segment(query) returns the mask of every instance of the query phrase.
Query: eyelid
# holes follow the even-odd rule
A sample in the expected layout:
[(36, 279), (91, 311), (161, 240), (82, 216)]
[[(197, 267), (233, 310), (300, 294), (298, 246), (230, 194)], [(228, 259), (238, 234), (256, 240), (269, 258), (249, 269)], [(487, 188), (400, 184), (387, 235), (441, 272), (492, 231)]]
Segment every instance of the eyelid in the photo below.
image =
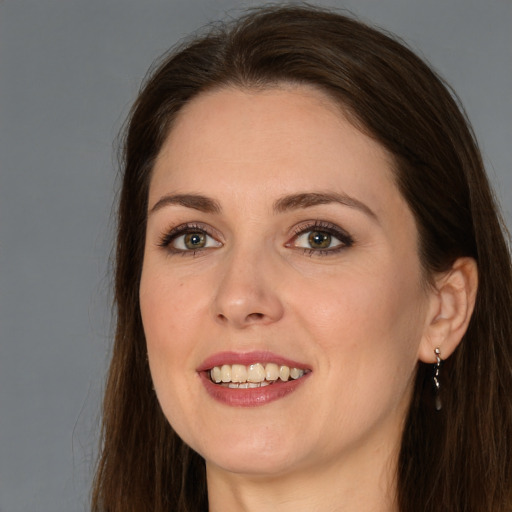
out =
[(210, 249), (210, 247), (194, 250), (182, 250), (171, 247), (172, 242), (176, 239), (189, 233), (200, 232), (217, 241), (221, 245), (223, 245), (220, 234), (217, 230), (206, 224), (199, 222), (186, 222), (170, 228), (163, 232), (157, 245), (176, 253), (193, 253), (202, 250)]
[[(312, 220), (308, 221), (302, 222), (293, 227), (294, 236), (284, 245), (287, 247), (301, 249), (310, 254), (332, 254), (352, 246), (354, 243), (354, 239), (348, 232), (337, 225), (328, 221), (316, 220)], [(325, 232), (333, 236), (342, 243), (332, 248), (322, 249), (318, 249), (293, 246), (297, 239), (311, 231)]]
[[(348, 232), (337, 225), (331, 222), (319, 220), (309, 220), (300, 223), (292, 228), (293, 234), (289, 241), (285, 243), (285, 247), (299, 249), (310, 254), (319, 254), (324, 255), (336, 253), (353, 245), (354, 239)], [(194, 254), (224, 245), (221, 234), (215, 229), (209, 225), (201, 222), (186, 222), (170, 228), (161, 235), (157, 245), (175, 254), (178, 253), (183, 255)], [(294, 245), (298, 238), (314, 230), (329, 233), (341, 243), (333, 247), (324, 249), (316, 248), (299, 247)], [(198, 232), (202, 233), (216, 241), (220, 245), (199, 248), (195, 249), (179, 249), (172, 246), (173, 241), (182, 236), (193, 232)]]

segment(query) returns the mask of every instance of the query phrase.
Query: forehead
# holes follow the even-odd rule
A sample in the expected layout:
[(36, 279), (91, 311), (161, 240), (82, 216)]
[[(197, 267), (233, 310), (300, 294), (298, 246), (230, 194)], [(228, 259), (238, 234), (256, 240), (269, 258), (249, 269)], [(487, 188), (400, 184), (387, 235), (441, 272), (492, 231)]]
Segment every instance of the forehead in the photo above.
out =
[(397, 195), (392, 166), (392, 158), (381, 145), (355, 128), (342, 111), (326, 94), (312, 87), (290, 86), (256, 91), (227, 88), (201, 94), (189, 103), (180, 113), (156, 161), (150, 188), (150, 205), (160, 193), (195, 191), (228, 197), (266, 195), (286, 194), (314, 189), (359, 195), (364, 200), (378, 203), (388, 201), (384, 194)]

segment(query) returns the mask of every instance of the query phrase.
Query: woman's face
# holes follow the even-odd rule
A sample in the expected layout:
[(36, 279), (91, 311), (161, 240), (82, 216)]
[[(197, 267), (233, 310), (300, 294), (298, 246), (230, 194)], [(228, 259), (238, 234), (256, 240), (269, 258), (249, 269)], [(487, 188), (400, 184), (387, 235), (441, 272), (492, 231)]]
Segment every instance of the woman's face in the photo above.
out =
[(334, 464), (368, 460), (396, 449), (411, 392), (412, 383), (432, 301), (422, 282), (414, 218), (394, 183), (390, 157), (380, 145), (357, 130), (325, 95), (309, 87), (291, 87), (256, 92), (227, 88), (198, 96), (181, 113), (157, 159), (150, 185), (147, 234), (140, 292), (140, 302), (152, 376), (157, 396), (167, 418), (182, 439), (207, 460), (207, 467), (248, 474), (280, 474)]

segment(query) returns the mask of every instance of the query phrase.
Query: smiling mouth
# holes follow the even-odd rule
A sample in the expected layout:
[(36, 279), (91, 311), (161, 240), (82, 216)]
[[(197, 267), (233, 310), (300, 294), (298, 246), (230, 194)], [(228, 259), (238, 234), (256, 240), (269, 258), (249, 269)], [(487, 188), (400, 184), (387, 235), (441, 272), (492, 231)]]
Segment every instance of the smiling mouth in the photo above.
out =
[(311, 371), (310, 370), (286, 366), (273, 363), (255, 363), (250, 365), (235, 364), (231, 365), (227, 364), (213, 367), (208, 373), (211, 381), (220, 386), (235, 389), (242, 389), (255, 388), (267, 386), (274, 384), (280, 381), (285, 383), (289, 380), (298, 380)]

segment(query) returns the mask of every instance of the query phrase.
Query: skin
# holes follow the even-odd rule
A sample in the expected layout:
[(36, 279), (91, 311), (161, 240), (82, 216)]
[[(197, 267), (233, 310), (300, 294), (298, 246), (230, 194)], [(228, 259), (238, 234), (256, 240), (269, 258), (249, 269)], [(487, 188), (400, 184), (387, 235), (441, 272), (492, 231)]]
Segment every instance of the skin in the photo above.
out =
[[(417, 252), (418, 236), (414, 218), (394, 183), (391, 156), (377, 143), (356, 129), (324, 94), (312, 88), (287, 86), (261, 91), (227, 88), (199, 95), (182, 110), (156, 162), (150, 185), (146, 246), (139, 294), (151, 370), (158, 399), (167, 418), (182, 439), (206, 459), (210, 510), (349, 511), (396, 511), (394, 474), (403, 423), (409, 401), (418, 359), (434, 361), (434, 347), (447, 338), (448, 327), (441, 330), (444, 293), (425, 285)], [(259, 407), (231, 407), (210, 398), (196, 370), (207, 357), (222, 351), (246, 352), (255, 350), (271, 352), (307, 364), (313, 373), (295, 391), (285, 397)], [(317, 221), (340, 227), (354, 240), (352, 245), (333, 241), (329, 251), (311, 250), (306, 235), (297, 238), (296, 231)], [(274, 211), (275, 202), (287, 195), (313, 192), (342, 194), (360, 203), (347, 205), (336, 202)], [(208, 233), (208, 246), (196, 252), (183, 250), (183, 236), (164, 248), (160, 243), (169, 230), (187, 222)], [(179, 204), (156, 204), (168, 194), (199, 194), (215, 201), (221, 210), (213, 213)], [(464, 273), (458, 272), (461, 294), (465, 288)]]

